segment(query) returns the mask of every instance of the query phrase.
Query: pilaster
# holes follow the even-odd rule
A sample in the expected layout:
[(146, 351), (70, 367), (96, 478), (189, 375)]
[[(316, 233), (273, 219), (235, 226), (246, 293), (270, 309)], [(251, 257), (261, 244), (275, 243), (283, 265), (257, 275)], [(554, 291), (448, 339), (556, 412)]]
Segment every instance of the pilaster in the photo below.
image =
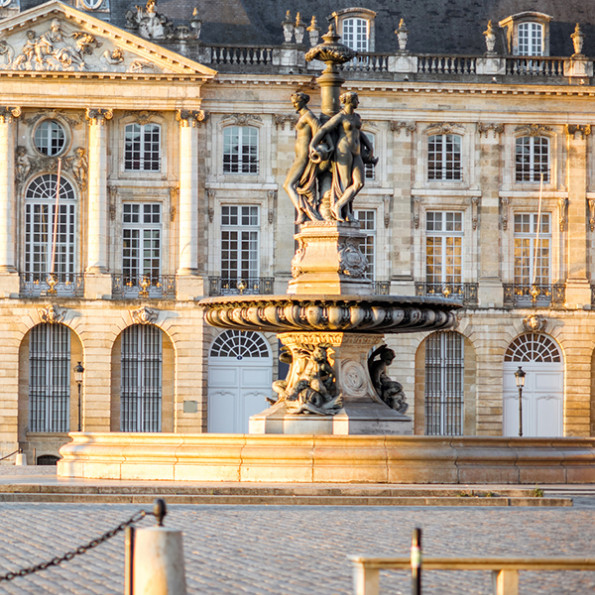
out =
[(479, 278), (478, 297), (479, 305), (483, 307), (501, 307), (503, 302), (503, 290), (500, 267), (501, 257), (499, 221), (499, 196), (501, 149), (500, 137), (504, 128), (502, 124), (489, 124), (479, 123), (478, 128), (479, 138), (481, 170), (480, 175), (482, 192), (480, 209), (481, 215), (479, 229)]
[(19, 288), (19, 280), (15, 265), (15, 249), (16, 243), (14, 233), (16, 225), (14, 216), (16, 212), (15, 201), (14, 166), (15, 144), (14, 121), (21, 115), (21, 107), (0, 106), (0, 153), (3, 157), (0, 163), (0, 297), (7, 297), (11, 294), (18, 294)]
[(177, 110), (176, 118), (180, 124), (179, 133), (180, 150), (179, 191), (179, 260), (177, 274), (177, 299), (192, 299), (200, 295), (204, 295), (204, 284), (203, 279), (198, 277), (198, 202), (198, 125), (205, 120), (205, 113), (200, 110)]
[[(566, 247), (567, 259), (566, 306), (571, 307), (580, 307), (591, 303), (591, 292), (587, 274), (587, 146), (586, 138), (591, 132), (591, 125), (566, 125), (567, 153), (567, 178), (568, 200), (566, 221), (567, 233), (567, 243)], [(564, 206), (561, 206), (560, 221), (564, 220)]]
[(111, 279), (108, 273), (107, 259), (108, 241), (107, 154), (107, 139), (106, 122), (113, 118), (113, 111), (109, 109), (93, 109), (87, 108), (86, 117), (89, 123), (88, 174), (87, 200), (88, 208), (87, 233), (87, 263), (85, 271), (85, 297), (96, 298), (111, 294)]

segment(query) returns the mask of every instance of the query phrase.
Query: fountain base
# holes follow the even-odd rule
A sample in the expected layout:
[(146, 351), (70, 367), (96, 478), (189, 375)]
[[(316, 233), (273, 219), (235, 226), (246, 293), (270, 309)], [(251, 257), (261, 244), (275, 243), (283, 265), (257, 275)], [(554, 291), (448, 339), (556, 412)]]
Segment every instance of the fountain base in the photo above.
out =
[(412, 419), (391, 409), (384, 404), (371, 401), (361, 402), (348, 401), (339, 412), (334, 415), (297, 415), (289, 413), (285, 402), (277, 403), (261, 413), (251, 416), (249, 423), (249, 434), (334, 435), (412, 435)]

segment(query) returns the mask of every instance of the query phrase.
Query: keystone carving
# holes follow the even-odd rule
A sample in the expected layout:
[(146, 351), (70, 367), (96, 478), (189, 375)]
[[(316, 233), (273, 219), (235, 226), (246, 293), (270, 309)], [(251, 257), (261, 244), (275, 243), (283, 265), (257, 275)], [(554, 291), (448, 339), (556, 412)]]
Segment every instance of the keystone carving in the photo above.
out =
[(547, 319), (540, 315), (529, 315), (523, 319), (522, 323), (525, 331), (530, 332), (541, 332), (545, 331), (547, 323)]
[(48, 324), (56, 324), (62, 322), (65, 315), (66, 311), (63, 309), (58, 308), (53, 305), (48, 305), (47, 307), (39, 309), (38, 313), (41, 321)]
[(131, 316), (134, 323), (143, 325), (154, 324), (157, 320), (159, 314), (158, 310), (144, 306), (131, 311)]

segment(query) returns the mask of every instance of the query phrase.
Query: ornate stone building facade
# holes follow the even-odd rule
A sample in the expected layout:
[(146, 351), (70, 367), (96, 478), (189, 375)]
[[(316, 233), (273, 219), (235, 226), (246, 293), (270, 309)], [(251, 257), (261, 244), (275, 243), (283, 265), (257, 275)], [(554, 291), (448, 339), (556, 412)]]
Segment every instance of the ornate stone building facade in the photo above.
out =
[[(288, 97), (297, 90), (310, 94), (312, 110), (319, 110), (320, 94), (314, 82), (321, 68), (304, 57), (333, 19), (344, 42), (360, 53), (343, 67), (344, 88), (358, 93), (365, 130), (381, 160), (366, 167), (366, 184), (353, 205), (367, 238), (368, 273), (380, 293), (448, 296), (464, 305), (456, 330), (403, 336), (390, 342), (397, 355), (390, 372), (404, 386), (417, 434), (515, 435), (518, 430), (518, 395), (513, 373), (520, 365), (527, 373), (524, 394), (524, 435), (595, 436), (593, 300), (595, 220), (593, 70), (595, 19), (573, 0), (544, 14), (536, 1), (450, 2), (448, 12), (439, 2), (301, 2), (299, 16), (289, 3), (274, 1), (165, 2), (136, 6), (120, 0), (74, 0), (68, 3), (9, 0), (0, 3), (0, 323), (2, 358), (0, 365), (0, 456), (24, 447), (30, 458), (55, 454), (69, 431), (84, 431), (246, 432), (248, 415), (264, 409), (272, 380), (279, 377), (279, 352), (275, 336), (216, 330), (206, 326), (197, 303), (202, 297), (230, 293), (284, 293), (292, 274), (294, 211), (282, 185), (293, 158), (295, 114)], [(85, 371), (80, 386), (72, 370), (80, 361)]]

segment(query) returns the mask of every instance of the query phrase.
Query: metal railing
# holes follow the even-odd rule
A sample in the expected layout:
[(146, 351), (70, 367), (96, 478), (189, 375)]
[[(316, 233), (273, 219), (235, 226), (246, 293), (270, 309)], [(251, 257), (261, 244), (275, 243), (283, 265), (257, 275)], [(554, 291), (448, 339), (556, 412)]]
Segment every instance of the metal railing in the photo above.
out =
[(478, 283), (446, 283), (442, 284), (428, 283), (415, 283), (416, 296), (427, 296), (442, 297), (459, 302), (466, 306), (476, 306), (478, 303)]
[(273, 294), (273, 288), (274, 278), (270, 277), (251, 278), (239, 279), (233, 279), (218, 277), (209, 277), (209, 296), (256, 294)]
[(125, 299), (148, 298), (158, 299), (161, 298), (175, 298), (176, 291), (175, 276), (168, 276), (164, 275), (157, 277), (142, 276), (138, 278), (134, 278), (118, 274), (112, 275), (112, 297)]
[(535, 307), (562, 307), (565, 301), (565, 284), (544, 285), (536, 284), (503, 284), (504, 296), (504, 307), (514, 307), (518, 308)]
[(23, 273), (20, 276), (20, 297), (79, 297), (83, 295), (84, 287), (84, 276), (81, 274), (67, 274)]

